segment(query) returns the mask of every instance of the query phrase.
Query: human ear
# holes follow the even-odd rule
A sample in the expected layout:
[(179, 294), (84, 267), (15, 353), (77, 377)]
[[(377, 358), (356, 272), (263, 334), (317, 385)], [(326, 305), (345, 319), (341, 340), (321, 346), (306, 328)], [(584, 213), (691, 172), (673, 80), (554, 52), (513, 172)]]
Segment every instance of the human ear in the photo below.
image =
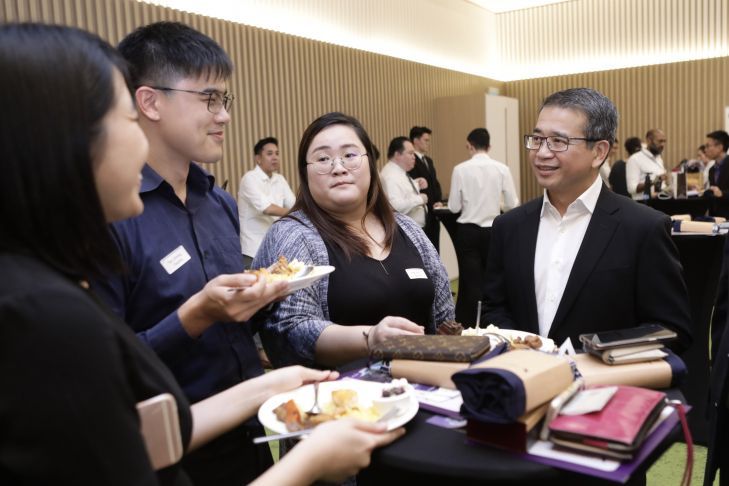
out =
[(607, 158), (610, 152), (611, 147), (609, 142), (606, 140), (601, 140), (596, 142), (593, 148), (594, 157), (592, 165), (594, 168), (598, 168)]
[(154, 121), (159, 121), (161, 117), (159, 110), (159, 92), (147, 86), (140, 86), (135, 93), (135, 100), (139, 113), (146, 117), (148, 119)]

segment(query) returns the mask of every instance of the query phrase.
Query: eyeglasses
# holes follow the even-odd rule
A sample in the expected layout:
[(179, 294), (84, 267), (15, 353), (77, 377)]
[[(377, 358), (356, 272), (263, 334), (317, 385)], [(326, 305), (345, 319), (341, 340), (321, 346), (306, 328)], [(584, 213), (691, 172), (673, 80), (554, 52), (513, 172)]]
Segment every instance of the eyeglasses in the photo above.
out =
[(307, 165), (312, 165), (316, 173), (322, 175), (328, 174), (332, 172), (338, 160), (346, 170), (357, 170), (361, 166), (363, 158), (368, 155), (365, 153), (361, 154), (353, 152), (349, 152), (340, 155), (339, 157), (333, 157), (327, 154), (315, 154), (313, 160), (307, 161)]
[(163, 91), (172, 91), (190, 93), (208, 97), (207, 102), (207, 108), (210, 113), (217, 114), (224, 108), (228, 112), (230, 112), (232, 107), (232, 102), (235, 98), (233, 94), (221, 93), (217, 91), (198, 91), (155, 86), (150, 86), (150, 88)]
[(589, 142), (594, 142), (602, 140), (598, 139), (575, 137), (549, 136), (546, 137), (537, 135), (524, 135), (524, 145), (529, 150), (539, 150), (545, 140), (546, 141), (548, 149), (553, 152), (562, 152), (568, 150), (569, 146), (573, 145), (572, 141), (579, 140)]

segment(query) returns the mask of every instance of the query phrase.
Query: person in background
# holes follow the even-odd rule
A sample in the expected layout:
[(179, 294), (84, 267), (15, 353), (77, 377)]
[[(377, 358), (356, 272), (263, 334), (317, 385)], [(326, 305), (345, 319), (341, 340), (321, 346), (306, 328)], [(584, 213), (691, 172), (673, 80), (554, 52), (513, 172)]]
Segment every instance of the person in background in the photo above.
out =
[[(138, 183), (149, 149), (130, 92), (130, 84), (125, 62), (109, 44), (94, 35), (74, 28), (36, 24), (6, 24), (0, 27), (0, 98), (5, 114), (0, 120), (0, 168), (5, 176), (0, 182), (0, 221), (4, 229), (0, 234), (0, 373), (3, 398), (0, 413), (0, 484), (29, 484), (137, 486), (192, 484), (177, 464), (154, 472), (141, 431), (136, 403), (166, 392), (174, 396), (185, 453), (199, 447), (253, 415), (266, 398), (310, 382), (337, 378), (336, 372), (289, 367), (243, 382), (192, 406), (162, 361), (90, 291), (87, 279), (123, 269), (123, 264), (107, 229), (107, 222), (137, 216), (143, 209)], [(307, 484), (317, 479), (340, 481), (368, 463), (372, 448), (395, 440), (403, 430), (384, 433), (384, 425), (342, 422), (324, 425), (255, 482), (261, 485)], [(49, 208), (63, 211), (64, 218), (46, 218)], [(46, 89), (50, 78), (55, 83), (52, 90)], [(254, 292), (263, 292), (263, 285), (257, 284)]]
[[(623, 160), (617, 160), (612, 164), (609, 177), (609, 182), (611, 189), (616, 193), (628, 197), (630, 197), (627, 187), (626, 174), (626, 162)], [(629, 157), (642, 149), (641, 140), (637, 137), (629, 137), (624, 144), (625, 150)], [(618, 143), (616, 139), (615, 146)]]
[(409, 216), (421, 227), (426, 226), (426, 217), (428, 197), (426, 193), (420, 193), (419, 184), (426, 181), (421, 178), (417, 181), (412, 179), (407, 173), (415, 166), (415, 152), (412, 143), (405, 137), (396, 137), (390, 143), (388, 150), (388, 161), (380, 172), (380, 178), (383, 189), (392, 207), (398, 212)]
[[(199, 165), (214, 163), (222, 158), (226, 127), (230, 123), (233, 98), (226, 88), (233, 69), (229, 57), (213, 39), (178, 22), (158, 22), (139, 28), (122, 39), (118, 49), (130, 65), (139, 122), (151, 145), (144, 169), (140, 192), (146, 208), (142, 215), (112, 224), (111, 231), (127, 271), (94, 281), (91, 286), (162, 360), (168, 366), (193, 404), (223, 390), (264, 373), (253, 337), (255, 329), (245, 323), (259, 310), (285, 295), (285, 284), (257, 282), (255, 275), (244, 274), (239, 233), (239, 222), (235, 200), (215, 184), (214, 178)], [(252, 481), (274, 463), (269, 450), (252, 444), (251, 438), (265, 433), (255, 417), (184, 457), (184, 468), (196, 485), (238, 485)]]
[(303, 134), (298, 153), (298, 165), (301, 184), (293, 211), (272, 225), (262, 244), (253, 263), (254, 267), (267, 267), (281, 256), (319, 266), (332, 264), (335, 270), (308, 288), (297, 291), (276, 307), (261, 323), (261, 337), (269, 359), (277, 367), (293, 364), (335, 366), (368, 356), (373, 346), (393, 335), (435, 333), (437, 325), (453, 318), (453, 304), (447, 274), (433, 246), (417, 223), (408, 217), (393, 211), (382, 189), (375, 162), (373, 143), (359, 121), (342, 113), (328, 113), (313, 121)]
[(494, 222), (484, 296), (486, 311), (482, 321), (502, 327), (523, 330), (551, 338), (559, 345), (569, 338), (574, 346), (579, 342), (579, 334), (632, 327), (648, 322), (659, 323), (677, 332), (679, 337), (677, 348), (685, 348), (691, 343), (691, 322), (688, 297), (678, 253), (670, 235), (670, 219), (664, 214), (615, 194), (607, 189), (599, 176), (599, 168), (608, 155), (617, 130), (618, 114), (611, 100), (593, 89), (575, 88), (550, 94), (543, 102), (532, 134), (525, 136), (525, 144), (534, 173), (545, 194), (497, 218)]
[(723, 261), (717, 291), (711, 325), (711, 369), (708, 402), (709, 433), (707, 457), (705, 468), (704, 486), (713, 486), (717, 470), (720, 470), (720, 486), (729, 486), (729, 349), (729, 335), (727, 323), (729, 306), (729, 240), (724, 244)]
[(720, 197), (729, 198), (729, 156), (727, 152), (729, 149), (729, 135), (726, 131), (720, 130), (706, 134), (706, 141), (704, 145), (706, 158), (715, 162), (708, 172), (709, 191), (716, 197)]
[(646, 178), (647, 176), (653, 185), (660, 181), (664, 190), (668, 183), (665, 166), (661, 156), (666, 144), (666, 135), (662, 130), (654, 128), (650, 130), (646, 133), (646, 147), (637, 152), (629, 157), (626, 166), (626, 179), (628, 191), (634, 200), (641, 200), (644, 196)]
[(254, 147), (254, 158), (256, 166), (253, 170), (249, 171), (242, 177), (239, 188), (238, 201), (240, 228), (240, 238), (245, 267), (249, 269), (253, 258), (268, 228), (280, 217), (286, 215), (294, 203), (295, 197), (289, 185), (284, 177), (278, 173), (280, 169), (280, 159), (278, 141), (275, 137), (268, 137), (258, 141)]
[(456, 165), (453, 170), (448, 207), (454, 213), (461, 213), (457, 220), (457, 232), (455, 247), (458, 260), (459, 282), (456, 310), (456, 320), (466, 326), (473, 326), (477, 319), (478, 305), (486, 275), (492, 223), (501, 212), (502, 208), (507, 211), (516, 207), (519, 203), (511, 173), (505, 163), (489, 158), (488, 153), (490, 146), (490, 133), (484, 128), (477, 128), (468, 133), (466, 147), (472, 158)]
[(442, 207), (442, 193), (441, 186), (437, 178), (435, 166), (433, 159), (429, 156), (432, 130), (424, 126), (415, 126), (410, 129), (409, 137), (415, 149), (416, 160), (414, 168), (408, 172), (408, 175), (415, 180), (422, 178), (427, 182), (421, 185), (421, 192), (425, 193), (428, 199), (427, 204), (426, 225), (425, 223), (424, 231), (438, 252), (439, 251), (440, 223), (432, 209)]

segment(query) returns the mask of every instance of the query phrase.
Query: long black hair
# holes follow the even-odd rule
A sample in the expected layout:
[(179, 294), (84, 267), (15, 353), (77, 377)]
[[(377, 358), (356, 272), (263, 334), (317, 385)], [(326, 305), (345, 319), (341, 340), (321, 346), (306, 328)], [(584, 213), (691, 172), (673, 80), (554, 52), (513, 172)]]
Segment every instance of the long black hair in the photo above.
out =
[(0, 175), (0, 251), (29, 254), (43, 260), (63, 273), (79, 278), (96, 277), (121, 267), (118, 252), (110, 236), (94, 181), (91, 152), (102, 136), (102, 119), (112, 107), (115, 99), (113, 72), (118, 69), (129, 83), (125, 61), (109, 44), (93, 34), (71, 27), (26, 23), (0, 25)]

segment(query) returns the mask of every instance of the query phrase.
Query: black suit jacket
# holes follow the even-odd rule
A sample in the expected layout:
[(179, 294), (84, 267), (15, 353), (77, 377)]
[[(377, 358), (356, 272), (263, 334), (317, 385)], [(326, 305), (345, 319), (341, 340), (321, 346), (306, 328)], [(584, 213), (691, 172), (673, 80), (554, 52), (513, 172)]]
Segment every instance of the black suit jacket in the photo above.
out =
[(727, 437), (729, 430), (727, 399), (729, 392), (729, 332), (726, 333), (729, 302), (729, 239), (725, 242), (722, 270), (717, 291), (715, 306), (711, 325), (712, 339), (712, 353), (708, 411), (710, 421), (709, 428), (708, 456), (706, 464), (704, 485), (709, 486), (713, 484), (717, 468), (721, 468), (722, 475), (729, 475), (729, 441)]
[(429, 214), (432, 214), (432, 207), (435, 202), (440, 202), (442, 199), (442, 193), (440, 184), (437, 178), (433, 160), (426, 156), (425, 155), (422, 159), (416, 155), (416, 162), (414, 168), (407, 173), (413, 179), (420, 177), (425, 178), (428, 184), (428, 188), (420, 191), (428, 196), (428, 203), (427, 203)]
[[(677, 250), (670, 237), (670, 219), (665, 215), (612, 192), (603, 185), (594, 211), (577, 255), (548, 336), (558, 344), (570, 337), (575, 348), (579, 347), (578, 335), (584, 333), (631, 327), (647, 322), (661, 323), (679, 333), (678, 350), (690, 344), (690, 317), (688, 295)], [(534, 276), (534, 259), (543, 198), (538, 198), (497, 218), (493, 225), (484, 293), (486, 305), (485, 322), (535, 333), (539, 332)]]
[(710, 185), (719, 187), (723, 194), (723, 197), (729, 198), (729, 156), (725, 156), (721, 161), (716, 162), (721, 165), (721, 169), (719, 173), (719, 181), (715, 181), (716, 164), (710, 168), (708, 176)]

